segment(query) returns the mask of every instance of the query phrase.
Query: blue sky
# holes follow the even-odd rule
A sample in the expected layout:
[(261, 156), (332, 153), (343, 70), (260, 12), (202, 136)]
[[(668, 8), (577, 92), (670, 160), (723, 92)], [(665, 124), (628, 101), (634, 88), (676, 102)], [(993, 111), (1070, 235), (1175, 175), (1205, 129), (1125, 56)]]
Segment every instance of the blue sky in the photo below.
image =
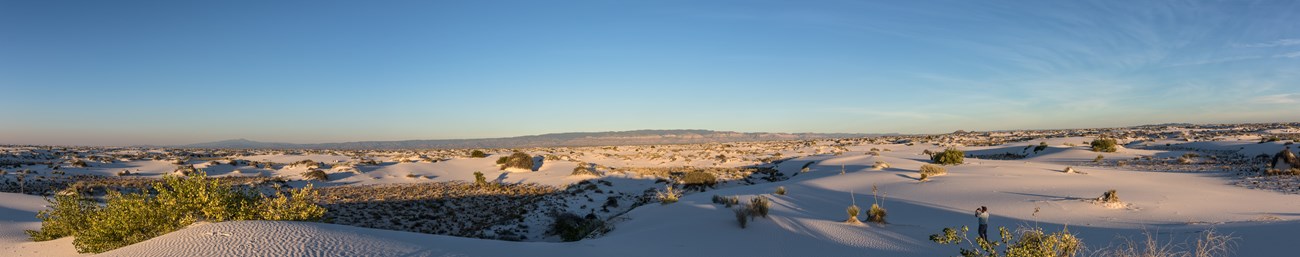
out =
[(1300, 3), (1298, 1), (434, 1), (0, 1), (0, 143), (116, 145), (189, 143), (234, 138), (297, 143), (382, 140), (497, 137), (562, 132), (649, 129), (699, 129), (778, 132), (942, 133), (957, 130), (1105, 127), (1175, 122), (1194, 123), (1300, 121)]

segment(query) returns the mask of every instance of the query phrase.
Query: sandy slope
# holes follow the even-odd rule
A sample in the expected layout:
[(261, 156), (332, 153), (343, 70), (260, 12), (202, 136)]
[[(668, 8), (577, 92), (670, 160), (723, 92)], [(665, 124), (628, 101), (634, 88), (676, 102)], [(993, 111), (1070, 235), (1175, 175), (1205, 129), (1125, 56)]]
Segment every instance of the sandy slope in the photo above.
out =
[(0, 193), (0, 216), (0, 256), (69, 256), (78, 255), (71, 245), (71, 238), (42, 242), (31, 242), (24, 230), (36, 230), (40, 228), (40, 221), (35, 216), (38, 211), (44, 209), (47, 202), (43, 197), (11, 193)]
[[(110, 252), (105, 256), (309, 256), (332, 255), (355, 256), (511, 256), (520, 254), (546, 256), (665, 256), (684, 255), (809, 256), (930, 256), (956, 254), (956, 248), (930, 243), (925, 237), (947, 226), (975, 225), (971, 212), (980, 205), (990, 207), (995, 225), (1012, 226), (1035, 223), (1053, 230), (1067, 225), (1092, 247), (1102, 248), (1119, 236), (1135, 236), (1145, 228), (1179, 241), (1211, 226), (1240, 237), (1239, 256), (1282, 256), (1292, 251), (1287, 235), (1300, 228), (1300, 196), (1234, 186), (1218, 173), (1145, 172), (1083, 167), (1084, 174), (1060, 173), (1065, 166), (1096, 157), (1096, 153), (1050, 141), (1051, 149), (1025, 160), (1004, 161), (968, 159), (968, 164), (948, 167), (950, 174), (922, 183), (915, 172), (926, 160), (920, 151), (937, 147), (891, 145), (877, 157), (864, 155), (865, 146), (839, 156), (820, 155), (788, 161), (779, 167), (783, 172), (796, 172), (805, 162), (816, 161), (812, 171), (782, 182), (722, 189), (689, 195), (676, 204), (643, 206), (627, 214), (629, 220), (615, 224), (617, 228), (606, 236), (572, 243), (507, 242), (379, 230), (318, 223), (252, 221), (200, 225)], [(468, 159), (434, 163), (410, 163), (384, 166), (365, 174), (381, 178), (349, 177), (338, 181), (357, 183), (401, 183), (416, 180), (404, 177), (408, 173), (431, 176), (433, 180), (470, 180), (474, 170), (483, 170), (491, 179), (505, 174), (506, 181), (563, 184), (582, 179), (566, 176), (573, 164), (559, 161), (532, 173), (509, 173), (484, 169), (492, 164), (488, 159)], [(34, 219), (6, 220), (35, 213), (41, 203), (26, 196), (7, 194), (6, 199), (26, 199), (13, 204), (8, 200), (0, 206), (0, 244), (7, 255), (30, 256), (13, 251), (14, 246), (34, 246), (11, 233), (15, 227), (32, 228)], [(709, 202), (712, 195), (738, 195), (744, 200), (760, 194), (773, 198), (771, 216), (752, 221), (749, 228), (740, 230), (730, 211)], [(851, 195), (864, 210), (873, 202), (870, 192), (874, 184), (883, 191), (891, 225), (849, 225), (842, 223)], [(1110, 189), (1116, 189), (1129, 207), (1115, 210), (1084, 201)], [(1266, 151), (1269, 144), (1239, 142), (1192, 145), (1199, 147)], [(1160, 151), (1127, 149), (1110, 155), (1116, 158), (1164, 153)], [(874, 161), (888, 161), (894, 168), (878, 171), (869, 170)], [(66, 252), (71, 246), (57, 241), (48, 247)], [(789, 193), (783, 196), (771, 194), (776, 186), (785, 186)]]

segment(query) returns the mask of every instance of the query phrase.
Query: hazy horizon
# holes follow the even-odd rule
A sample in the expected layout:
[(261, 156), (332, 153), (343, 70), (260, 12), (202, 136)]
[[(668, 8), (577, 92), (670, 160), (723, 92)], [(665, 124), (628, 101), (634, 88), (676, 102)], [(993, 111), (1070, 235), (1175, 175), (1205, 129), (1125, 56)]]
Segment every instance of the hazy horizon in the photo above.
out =
[(886, 3), (754, 1), (546, 2), (526, 1), (410, 2), (250, 1), (190, 2), (154, 1), (0, 1), (0, 115), (0, 144), (93, 145), (176, 145), (241, 138), (265, 142), (310, 143), (430, 139), (496, 138), (555, 133), (687, 128), (723, 131), (797, 133), (936, 133), (1020, 129), (1117, 127), (1165, 123), (1300, 122), (1300, 1), (1184, 2), (1064, 2), (952, 1)]

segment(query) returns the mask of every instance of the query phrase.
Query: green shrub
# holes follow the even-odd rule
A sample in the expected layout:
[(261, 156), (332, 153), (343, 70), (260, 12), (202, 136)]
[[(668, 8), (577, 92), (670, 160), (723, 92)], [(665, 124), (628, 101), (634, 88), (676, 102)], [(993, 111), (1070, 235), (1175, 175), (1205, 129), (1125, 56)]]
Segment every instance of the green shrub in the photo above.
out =
[(500, 157), (494, 162), (499, 165), (504, 165), (508, 160), (509, 159), (508, 156), (501, 156), (503, 157)]
[(787, 192), (784, 186), (780, 186), (776, 188), (775, 194), (780, 195), (785, 195)]
[(328, 176), (323, 170), (315, 169), (311, 169), (308, 171), (303, 173), (302, 176), (307, 179), (320, 181), (324, 181), (328, 180)]
[(75, 191), (68, 193), (61, 193), (55, 196), (53, 200), (47, 199), (50, 204), (51, 209), (39, 211), (36, 217), (42, 221), (40, 230), (36, 231), (30, 230), (26, 231), (32, 240), (37, 241), (45, 241), (52, 240), (72, 235), (76, 232), (78, 228), (84, 224), (88, 223), (92, 213), (97, 212), (100, 208), (94, 201), (85, 198)]
[(533, 157), (525, 153), (520, 152), (516, 152), (511, 155), (507, 157), (503, 157), (507, 159), (501, 164), (501, 169), (504, 170), (508, 168), (515, 168), (519, 169), (532, 170), (534, 165), (533, 161)]
[(586, 237), (591, 233), (605, 226), (604, 222), (598, 219), (586, 219), (576, 214), (564, 212), (554, 215), (554, 222), (551, 227), (552, 233), (560, 236), (563, 241), (568, 242), (578, 241)]
[(486, 153), (480, 150), (474, 150), (470, 153), (470, 157), (473, 158), (484, 158), (488, 156)]
[(885, 209), (877, 204), (873, 204), (869, 210), (868, 213), (867, 221), (882, 224), (886, 223), (885, 219), (887, 214), (886, 209)]
[(714, 186), (717, 182), (717, 177), (713, 174), (708, 172), (702, 171), (688, 171), (684, 176), (682, 180), (683, 185), (684, 185), (689, 189), (693, 188), (694, 189), (702, 190), (705, 188)]
[(948, 148), (942, 152), (934, 154), (931, 159), (934, 163), (944, 165), (956, 165), (964, 163), (964, 152), (955, 148)]
[(929, 240), (940, 244), (960, 246), (959, 255), (969, 257), (982, 256), (997, 257), (1001, 256), (1014, 257), (1069, 257), (1078, 255), (1084, 247), (1084, 243), (1075, 235), (1069, 232), (1068, 228), (1058, 232), (1046, 233), (1041, 228), (1033, 227), (1023, 227), (1018, 230), (1018, 237), (1004, 227), (999, 227), (1000, 240), (992, 241), (986, 241), (978, 238), (972, 239), (968, 237), (969, 227), (963, 226), (959, 228), (944, 228), (942, 233), (930, 235)]
[(41, 241), (74, 235), (73, 245), (80, 253), (100, 253), (138, 242), (180, 229), (197, 221), (258, 220), (319, 220), (326, 210), (315, 204), (316, 193), (310, 186), (285, 193), (279, 192), (273, 197), (267, 197), (250, 189), (237, 189), (214, 178), (208, 178), (204, 172), (200, 171), (185, 177), (165, 176), (162, 182), (154, 183), (150, 188), (156, 195), (141, 192), (126, 194), (110, 190), (103, 208), (85, 199), (73, 189), (55, 197), (51, 204), (51, 209), (42, 211), (37, 215), (42, 221), (42, 229), (38, 231), (27, 231), (33, 240)]
[(940, 175), (945, 175), (947, 171), (944, 167), (936, 165), (929, 164), (925, 164), (920, 167), (919, 172), (923, 177), (923, 179)]
[(1117, 141), (1112, 138), (1101, 137), (1094, 140), (1090, 143), (1092, 150), (1096, 152), (1117, 152)]
[(486, 178), (484, 174), (480, 171), (476, 171), (473, 173), (475, 177), (475, 185), (479, 186), (483, 186), (487, 184)]

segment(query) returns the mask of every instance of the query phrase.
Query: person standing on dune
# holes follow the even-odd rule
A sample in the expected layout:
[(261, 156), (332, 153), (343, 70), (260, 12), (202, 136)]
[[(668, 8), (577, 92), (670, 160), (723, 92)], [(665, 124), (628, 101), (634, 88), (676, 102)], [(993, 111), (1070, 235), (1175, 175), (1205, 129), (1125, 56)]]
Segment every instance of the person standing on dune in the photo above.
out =
[(988, 210), (986, 206), (982, 206), (976, 209), (975, 215), (978, 219), (978, 230), (979, 238), (987, 242), (987, 237), (988, 221), (989, 217)]

